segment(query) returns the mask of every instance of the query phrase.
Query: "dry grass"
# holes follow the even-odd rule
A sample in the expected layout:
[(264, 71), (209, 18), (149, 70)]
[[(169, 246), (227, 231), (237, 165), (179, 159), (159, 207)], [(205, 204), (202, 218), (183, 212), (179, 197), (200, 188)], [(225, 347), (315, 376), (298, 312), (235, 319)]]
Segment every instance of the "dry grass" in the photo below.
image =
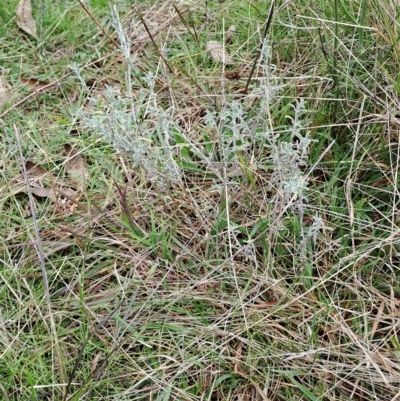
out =
[[(389, 2), (372, 2), (364, 17), (364, 1), (351, 2), (337, 19), (334, 4), (289, 3), (277, 11), (269, 35), (270, 56), (259, 63), (246, 96), (242, 94), (263, 32), (265, 5), (236, 2), (175, 4), (166, 1), (143, 4), (125, 12), (122, 19), (125, 35), (132, 40), (133, 66), (79, 7), (66, 10), (75, 30), (86, 21), (88, 37), (53, 36), (44, 27), (39, 34), (51, 38), (49, 45), (32, 42), (14, 27), (9, 28), (6, 63), (16, 96), (3, 108), (0, 189), (1, 237), (0, 302), (0, 393), (5, 400), (294, 400), (396, 400), (400, 395), (399, 334), (400, 301), (398, 191), (399, 134), (396, 110), (398, 104), (397, 63), (397, 25), (393, 29), (394, 6)], [(52, 82), (71, 71), (47, 52), (59, 40), (71, 60), (87, 66), (62, 80), (57, 87), (39, 92), (12, 108), (28, 92), (18, 83), (41, 50), (40, 68), (32, 69), (32, 77)], [(91, 3), (91, 15), (125, 49), (111, 23), (110, 13), (98, 2)], [(204, 44), (218, 39), (234, 62), (225, 66), (211, 59)], [(300, 144), (307, 130), (311, 141), (300, 158)], [(297, 188), (296, 173), (306, 177), (307, 188)], [(223, 40), (230, 25), (237, 27), (227, 43)], [(11, 44), (12, 34), (21, 40), (18, 46)], [(131, 68), (131, 83), (124, 74)]]

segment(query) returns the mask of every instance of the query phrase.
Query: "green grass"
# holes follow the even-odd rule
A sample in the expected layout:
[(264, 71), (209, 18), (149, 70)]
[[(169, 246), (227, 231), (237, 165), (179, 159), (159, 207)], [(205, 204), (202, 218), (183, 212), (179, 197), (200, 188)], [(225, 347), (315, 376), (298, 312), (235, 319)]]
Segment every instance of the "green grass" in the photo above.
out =
[[(1, 151), (0, 168), (0, 398), (7, 400), (310, 400), (395, 400), (399, 391), (399, 302), (400, 296), (398, 192), (398, 163), (400, 152), (397, 123), (399, 39), (397, 12), (391, 2), (371, 0), (294, 2), (276, 8), (273, 23), (267, 35), (271, 53), (257, 66), (246, 97), (243, 93), (271, 6), (260, 2), (173, 2), (145, 1), (133, 8), (119, 5), (122, 24), (133, 40), (131, 63), (76, 2), (34, 2), (33, 9), (39, 41), (18, 30), (13, 14), (17, 1), (6, 1), (0, 11), (1, 71), (14, 93), (0, 111)], [(93, 17), (117, 43), (121, 43), (107, 2), (91, 1), (87, 5)], [(225, 45), (234, 62), (226, 67), (211, 60), (204, 47), (208, 40), (223, 42), (229, 26), (237, 28)], [(71, 145), (79, 154), (90, 179), (77, 181), (64, 145)], [(34, 91), (23, 78), (51, 82), (61, 79), (56, 86), (14, 104)], [(48, 171), (42, 178), (28, 171), (32, 197), (22, 170), (27, 161)], [(56, 200), (37, 194), (44, 187)], [(155, 39), (149, 40), (138, 13)], [(82, 67), (79, 76), (70, 69), (74, 64)], [(119, 153), (113, 143), (126, 150)], [(224, 78), (234, 71), (235, 79)]]

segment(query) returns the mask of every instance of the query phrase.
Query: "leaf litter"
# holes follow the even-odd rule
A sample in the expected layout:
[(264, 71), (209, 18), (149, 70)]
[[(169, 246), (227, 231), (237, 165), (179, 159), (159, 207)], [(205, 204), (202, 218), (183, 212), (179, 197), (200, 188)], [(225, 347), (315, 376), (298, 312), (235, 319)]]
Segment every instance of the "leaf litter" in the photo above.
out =
[(84, 159), (70, 144), (63, 145), (67, 155), (67, 160), (65, 163), (65, 168), (68, 174), (76, 185), (77, 189), (79, 189), (82, 193), (86, 188), (87, 184), (89, 180), (89, 173)]
[(64, 144), (67, 158), (64, 164), (65, 170), (70, 180), (64, 180), (59, 177), (52, 176), (52, 173), (42, 166), (31, 161), (26, 161), (25, 166), (27, 173), (28, 183), (25, 181), (22, 173), (14, 178), (14, 184), (8, 188), (0, 188), (0, 191), (8, 194), (7, 198), (21, 193), (28, 194), (28, 184), (31, 192), (38, 198), (46, 198), (52, 201), (62, 213), (72, 214), (79, 203), (79, 199), (85, 190), (89, 179), (89, 173), (84, 158), (80, 155), (78, 151), (68, 144)]
[(30, 0), (21, 0), (17, 5), (15, 11), (17, 19), (17, 24), (20, 29), (32, 36), (36, 39), (38, 39), (38, 37), (36, 29), (36, 25), (32, 15), (32, 8)]
[(215, 62), (219, 62), (225, 64), (225, 65), (232, 64), (232, 60), (231, 56), (227, 53), (225, 48), (222, 44), (217, 41), (212, 40), (207, 42), (205, 47), (210, 56), (214, 63)]
[(5, 103), (11, 99), (13, 95), (13, 92), (12, 88), (8, 83), (5, 76), (4, 75), (0, 75), (0, 111), (1, 111)]

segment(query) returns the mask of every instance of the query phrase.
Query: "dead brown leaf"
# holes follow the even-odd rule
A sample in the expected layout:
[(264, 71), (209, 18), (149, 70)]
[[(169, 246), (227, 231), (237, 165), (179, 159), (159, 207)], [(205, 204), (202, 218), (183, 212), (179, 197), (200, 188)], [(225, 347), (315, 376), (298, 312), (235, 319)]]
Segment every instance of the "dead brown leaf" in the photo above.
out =
[(47, 82), (41, 81), (34, 78), (24, 79), (26, 78), (22, 78), (20, 79), (22, 83), (22, 84), (29, 88), (34, 90), (39, 89), (41, 89), (49, 85), (49, 83)]
[(30, 0), (20, 0), (16, 7), (15, 11), (17, 19), (17, 24), (20, 29), (32, 36), (36, 39), (38, 39), (35, 22), (32, 16), (32, 8)]
[(41, 181), (48, 173), (48, 172), (45, 168), (30, 161), (26, 161), (25, 166), (26, 170), (30, 188), (32, 193), (39, 197), (46, 198), (50, 199), (51, 201), (56, 203), (57, 201), (56, 197), (53, 192), (49, 190), (44, 187)]
[[(5, 199), (21, 193), (26, 194), (31, 193), (40, 198), (49, 198), (56, 206), (58, 213), (68, 214), (73, 214), (77, 206), (83, 210), (88, 210), (85, 206), (79, 202), (79, 197), (82, 196), (82, 192), (85, 188), (89, 177), (84, 160), (69, 144), (64, 147), (67, 150), (69, 158), (66, 163), (67, 170), (73, 182), (67, 182), (57, 177), (52, 176), (52, 172), (41, 166), (30, 161), (25, 162), (26, 178), (22, 172), (14, 179), (12, 184), (8, 184), (0, 188), (0, 193), (7, 194)], [(0, 202), (0, 211), (3, 204)]]
[(11, 98), (13, 94), (11, 86), (8, 83), (5, 77), (4, 76), (0, 76), (0, 111), (5, 103)]
[(45, 169), (45, 168), (30, 161), (28, 161), (25, 163), (25, 167), (27, 172), (28, 178), (41, 178), (49, 172)]
[[(54, 194), (50, 191), (45, 188), (40, 184), (39, 183), (31, 182), (30, 184), (30, 188), (32, 193), (39, 197), (46, 198), (50, 199), (52, 202), (57, 203), (57, 200)], [(24, 192), (26, 191), (22, 191), (20, 192)]]
[(83, 192), (85, 189), (89, 179), (89, 173), (84, 158), (74, 149), (69, 144), (65, 144), (64, 148), (67, 154), (68, 159), (65, 163), (65, 168), (68, 173), (80, 191)]
[(241, 72), (238, 70), (234, 70), (232, 71), (226, 71), (225, 73), (225, 77), (230, 80), (239, 80), (241, 77)]
[[(28, 182), (31, 192), (35, 195), (42, 198), (47, 198), (56, 203), (57, 201), (55, 194), (50, 190), (45, 188), (41, 180), (46, 176), (49, 172), (41, 166), (27, 160), (25, 166), (27, 173)], [(12, 187), (8, 189), (8, 195), (15, 195), (21, 193), (28, 193), (27, 184), (21, 175), (17, 180), (17, 184)]]
[(232, 59), (227, 53), (223, 45), (221, 44), (217, 41), (208, 41), (205, 46), (206, 50), (210, 55), (212, 60), (215, 62), (219, 62), (225, 64), (225, 65), (232, 64)]

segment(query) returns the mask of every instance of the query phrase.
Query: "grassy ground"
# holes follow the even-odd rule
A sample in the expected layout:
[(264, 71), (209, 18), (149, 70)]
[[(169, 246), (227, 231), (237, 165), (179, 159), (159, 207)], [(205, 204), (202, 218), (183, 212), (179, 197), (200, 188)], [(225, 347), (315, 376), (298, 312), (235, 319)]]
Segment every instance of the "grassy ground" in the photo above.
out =
[[(271, 5), (261, 1), (180, 2), (144, 1), (131, 8), (120, 4), (117, 15), (104, 0), (86, 2), (87, 13), (78, 2), (33, 2), (38, 40), (18, 29), (14, 12), (17, 1), (7, 0), (0, 10), (2, 81), (6, 100), (1, 113), (0, 206), (0, 399), (9, 400), (395, 400), (400, 397), (399, 169), (399, 9), (392, 0), (316, 1), (276, 2), (266, 41), (262, 40)], [(205, 50), (209, 41), (221, 43), (231, 60), (226, 66)], [(262, 49), (252, 74), (257, 49)]]

